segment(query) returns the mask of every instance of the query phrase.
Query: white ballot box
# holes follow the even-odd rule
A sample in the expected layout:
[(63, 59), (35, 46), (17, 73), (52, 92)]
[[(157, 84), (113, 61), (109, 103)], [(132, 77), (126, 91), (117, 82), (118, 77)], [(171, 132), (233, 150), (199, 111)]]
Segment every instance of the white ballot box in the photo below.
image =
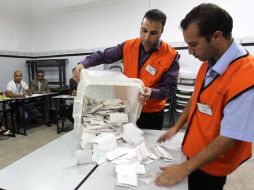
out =
[(105, 100), (120, 99), (124, 101), (127, 105), (129, 122), (135, 123), (139, 117), (141, 112), (142, 106), (137, 99), (138, 93), (144, 91), (144, 86), (143, 82), (139, 79), (126, 77), (124, 74), (118, 72), (110, 71), (94, 71), (82, 69), (81, 74), (81, 79), (78, 85), (77, 92), (77, 96), (74, 101), (73, 115), (74, 121), (74, 129), (78, 130), (80, 128), (82, 117), (82, 113), (86, 110), (87, 102), (89, 98), (95, 99), (101, 101)]

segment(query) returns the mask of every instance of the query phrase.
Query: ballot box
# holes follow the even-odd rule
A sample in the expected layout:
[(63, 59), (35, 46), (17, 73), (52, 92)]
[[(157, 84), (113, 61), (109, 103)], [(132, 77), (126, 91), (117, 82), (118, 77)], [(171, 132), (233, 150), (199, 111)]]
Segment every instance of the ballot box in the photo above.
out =
[(109, 71), (108, 70), (102, 71), (87, 70), (83, 69), (81, 72), (81, 79), (78, 85), (76, 98), (74, 100), (73, 114), (74, 122), (74, 130), (80, 130), (82, 119), (82, 113), (86, 110), (87, 102), (89, 98), (100, 100), (121, 99), (127, 103), (128, 112), (128, 116), (129, 122), (135, 123), (139, 117), (141, 112), (142, 106), (137, 99), (138, 93), (144, 91), (144, 86), (143, 82), (139, 79), (126, 77), (125, 75), (119, 72)]

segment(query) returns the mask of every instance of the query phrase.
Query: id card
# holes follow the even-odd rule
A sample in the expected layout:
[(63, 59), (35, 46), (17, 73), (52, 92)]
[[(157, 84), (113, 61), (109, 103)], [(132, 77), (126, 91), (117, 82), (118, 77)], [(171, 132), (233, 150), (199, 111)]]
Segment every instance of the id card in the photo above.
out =
[(197, 103), (198, 107), (198, 110), (202, 113), (209, 115), (212, 115), (212, 109), (210, 105), (203, 104), (201, 103)]
[(147, 71), (154, 76), (155, 75), (157, 71), (153, 66), (149, 65), (147, 65), (145, 69)]

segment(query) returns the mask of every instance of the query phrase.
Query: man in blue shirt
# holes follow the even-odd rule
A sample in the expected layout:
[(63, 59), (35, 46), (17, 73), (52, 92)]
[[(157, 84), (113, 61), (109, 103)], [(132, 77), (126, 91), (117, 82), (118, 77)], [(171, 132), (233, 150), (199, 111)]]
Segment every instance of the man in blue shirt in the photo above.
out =
[[(155, 182), (160, 186), (171, 186), (179, 182), (188, 176), (188, 180), (189, 190), (222, 190), (225, 183), (227, 175), (240, 165), (240, 164), (251, 156), (251, 142), (254, 142), (254, 113), (253, 109), (254, 105), (254, 59), (243, 47), (232, 38), (233, 21), (231, 16), (223, 9), (213, 4), (206, 4), (204, 3), (192, 9), (181, 22), (184, 39), (188, 46), (189, 53), (200, 60), (204, 61), (198, 74), (194, 92), (183, 113), (176, 124), (159, 138), (157, 142), (162, 142), (168, 139), (177, 133), (187, 121), (189, 125), (184, 140), (182, 148), (188, 159), (181, 164), (164, 167)], [(229, 91), (223, 91), (217, 88), (221, 83)], [(214, 100), (215, 96), (219, 98)]]

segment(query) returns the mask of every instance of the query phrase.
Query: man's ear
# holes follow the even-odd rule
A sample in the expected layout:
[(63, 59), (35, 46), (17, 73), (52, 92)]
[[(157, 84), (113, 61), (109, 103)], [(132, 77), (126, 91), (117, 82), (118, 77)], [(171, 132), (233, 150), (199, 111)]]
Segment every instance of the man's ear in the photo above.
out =
[(212, 38), (216, 39), (214, 40), (218, 39), (221, 39), (223, 37), (223, 33), (220, 31), (215, 31), (212, 36)]
[(220, 31), (215, 31), (211, 37), (211, 41), (216, 45), (220, 44), (220, 43), (223, 38), (223, 33)]

